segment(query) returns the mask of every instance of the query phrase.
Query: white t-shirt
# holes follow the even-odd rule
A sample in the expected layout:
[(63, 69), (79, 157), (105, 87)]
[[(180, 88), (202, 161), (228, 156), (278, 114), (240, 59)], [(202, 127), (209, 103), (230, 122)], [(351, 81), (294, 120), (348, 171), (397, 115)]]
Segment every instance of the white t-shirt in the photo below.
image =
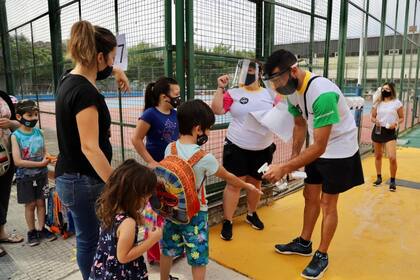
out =
[[(205, 206), (200, 199), (204, 191), (204, 196), (206, 196), (206, 192), (205, 187), (201, 187), (204, 179), (206, 177), (214, 175), (219, 169), (219, 162), (210, 152), (199, 161), (193, 166), (196, 182), (196, 188), (198, 195), (200, 203), (200, 211), (208, 211), (207, 200)], [(197, 152), (201, 148), (196, 144), (181, 144), (178, 139), (176, 143), (177, 152), (179, 157), (185, 160), (187, 160)], [(165, 148), (165, 157), (171, 154), (171, 143)]]
[(354, 118), (340, 89), (332, 82), (324, 77), (320, 77), (313, 80), (306, 94), (307, 102), (308, 118), (306, 118), (304, 100), (304, 92), (307, 87), (309, 79), (315, 75), (313, 73), (307, 72), (302, 88), (293, 94), (288, 96), (289, 112), (294, 116), (302, 115), (308, 121), (308, 130), (310, 137), (310, 144), (313, 144), (313, 139), (314, 129), (330, 125), (332, 125), (331, 133), (327, 145), (325, 153), (320, 158), (345, 158), (353, 156), (359, 150), (357, 135), (357, 129)]
[(262, 135), (247, 128), (245, 124), (249, 113), (264, 110), (268, 111), (273, 108), (273, 105), (275, 101), (275, 97), (267, 90), (265, 88), (261, 88), (257, 91), (250, 92), (242, 88), (234, 88), (228, 90), (224, 95), (224, 108), (226, 112), (230, 111), (232, 119), (227, 131), (227, 138), (234, 144), (243, 149), (255, 151), (264, 150), (272, 144), (274, 140), (274, 134), (268, 130), (266, 135)]
[(387, 124), (391, 125), (397, 123), (399, 119), (398, 113), (398, 109), (402, 107), (403, 105), (400, 100), (396, 99), (394, 99), (390, 101), (382, 101), (378, 103), (378, 104), (373, 107), (377, 109), (377, 116), (376, 118), (379, 122), (382, 127), (386, 127)]

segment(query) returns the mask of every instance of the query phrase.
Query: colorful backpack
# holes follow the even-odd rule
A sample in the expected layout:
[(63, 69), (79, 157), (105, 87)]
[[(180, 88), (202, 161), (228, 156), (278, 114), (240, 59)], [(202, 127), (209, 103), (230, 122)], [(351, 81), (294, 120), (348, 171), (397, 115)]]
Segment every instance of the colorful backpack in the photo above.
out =
[[(204, 157), (207, 153), (202, 150), (198, 151), (187, 160), (179, 158), (175, 141), (171, 144), (171, 154), (164, 158), (154, 170), (160, 182), (157, 187), (155, 200), (159, 203), (154, 203), (151, 199), (152, 208), (159, 214), (177, 224), (188, 224), (193, 216), (199, 212), (200, 208), (200, 203), (196, 187), (196, 180), (194, 171), (192, 167)], [(206, 203), (204, 191), (201, 191), (201, 198), (202, 205)], [(204, 179), (199, 190), (202, 190)]]
[(47, 198), (46, 224), (49, 228), (51, 232), (62, 235), (63, 239), (67, 239), (70, 236), (75, 232), (74, 228), (73, 219), (70, 212), (61, 202), (58, 196), (58, 194), (55, 190), (55, 188), (51, 188)]

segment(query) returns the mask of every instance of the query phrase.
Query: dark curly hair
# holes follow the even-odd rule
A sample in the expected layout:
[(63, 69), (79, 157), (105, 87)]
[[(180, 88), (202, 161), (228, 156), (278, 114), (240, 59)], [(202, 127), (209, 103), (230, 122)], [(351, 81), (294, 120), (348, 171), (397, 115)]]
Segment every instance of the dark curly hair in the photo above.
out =
[(148, 168), (140, 164), (133, 159), (128, 159), (119, 166), (111, 175), (107, 182), (101, 195), (97, 201), (97, 215), (103, 228), (108, 229), (112, 226), (115, 216), (119, 213), (125, 213), (134, 219), (140, 224), (142, 224), (142, 215), (140, 210), (144, 208), (147, 203), (148, 199), (155, 190), (157, 183), (156, 175)]

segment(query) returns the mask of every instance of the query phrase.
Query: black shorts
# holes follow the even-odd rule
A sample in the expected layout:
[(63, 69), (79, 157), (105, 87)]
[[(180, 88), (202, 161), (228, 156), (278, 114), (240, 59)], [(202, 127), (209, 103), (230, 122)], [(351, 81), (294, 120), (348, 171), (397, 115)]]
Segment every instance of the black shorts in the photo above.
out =
[(305, 171), (307, 174), (307, 178), (305, 179), (305, 183), (310, 184), (322, 184), (322, 192), (329, 194), (336, 194), (344, 192), (354, 187), (364, 183), (364, 177), (359, 150), (351, 157), (347, 158), (331, 159), (319, 158), (305, 167)]
[(257, 180), (261, 180), (262, 175), (257, 172), (260, 167), (265, 163), (271, 164), (276, 147), (274, 143), (265, 149), (256, 151), (249, 150), (243, 149), (234, 144), (226, 138), (223, 151), (223, 165), (227, 171), (228, 171), (239, 177), (242, 176), (251, 176)]
[(388, 129), (384, 127), (381, 127), (381, 132), (380, 134), (376, 134), (375, 131), (375, 126), (372, 131), (371, 138), (373, 142), (380, 143), (385, 143), (397, 139), (397, 134), (395, 129)]
[(39, 199), (45, 199), (48, 192), (48, 174), (43, 174), (32, 178), (17, 179), (17, 200), (19, 204), (27, 204), (35, 201)]

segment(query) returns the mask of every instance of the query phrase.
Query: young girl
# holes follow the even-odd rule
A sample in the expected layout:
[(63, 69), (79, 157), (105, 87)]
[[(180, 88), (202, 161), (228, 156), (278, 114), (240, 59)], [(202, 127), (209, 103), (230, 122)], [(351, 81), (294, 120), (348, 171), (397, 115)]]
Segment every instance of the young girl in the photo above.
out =
[(132, 159), (127, 160), (112, 173), (98, 201), (97, 215), (101, 223), (100, 237), (94, 261), (89, 279), (148, 279), (146, 264), (142, 255), (157, 242), (162, 238), (162, 229), (158, 227), (149, 233), (148, 239), (137, 245), (137, 237), (138, 227), (142, 222), (142, 213), (157, 183), (156, 177), (150, 169), (138, 163)]
[[(133, 145), (139, 154), (148, 164), (152, 168), (156, 167), (160, 161), (164, 158), (164, 152), (167, 145), (172, 142), (178, 140), (178, 123), (175, 109), (180, 102), (180, 89), (178, 83), (173, 78), (161, 77), (155, 82), (150, 83), (146, 88), (145, 97), (145, 108), (143, 113), (139, 118), (132, 140)], [(163, 219), (154, 212), (147, 204), (145, 216), (146, 220), (145, 231), (145, 238), (147, 238), (149, 230), (157, 225), (161, 226)], [(147, 258), (150, 264), (160, 261), (160, 251), (158, 243), (147, 252)], [(146, 145), (143, 143), (146, 136)]]

